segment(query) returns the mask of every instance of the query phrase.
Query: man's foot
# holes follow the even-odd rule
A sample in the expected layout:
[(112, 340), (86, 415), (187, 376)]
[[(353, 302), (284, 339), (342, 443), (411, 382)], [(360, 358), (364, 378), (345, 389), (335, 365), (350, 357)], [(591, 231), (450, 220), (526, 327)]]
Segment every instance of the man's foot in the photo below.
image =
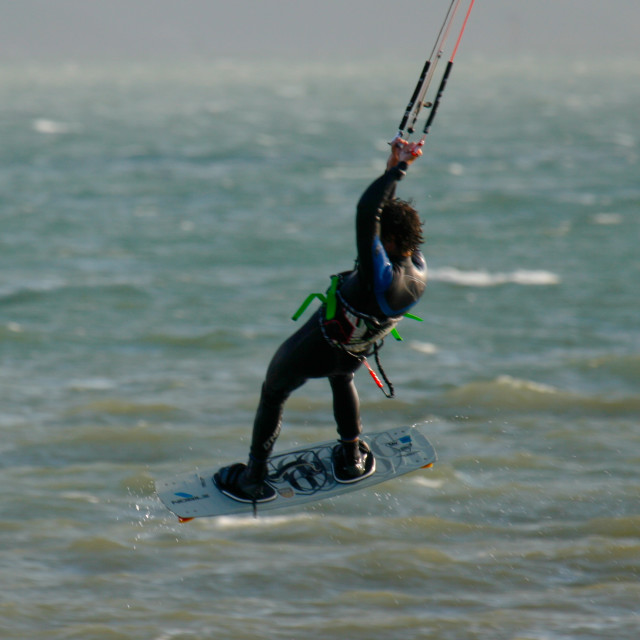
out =
[(256, 504), (274, 500), (277, 496), (275, 489), (265, 482), (266, 472), (266, 465), (254, 463), (251, 459), (249, 466), (242, 463), (238, 463), (222, 468), (215, 474), (213, 479), (216, 486), (222, 493), (239, 502)]
[(338, 483), (352, 483), (360, 481), (372, 475), (375, 471), (376, 466), (375, 462), (375, 458), (365, 441), (359, 440), (356, 448), (356, 443), (347, 443), (341, 442), (333, 448), (332, 457), (332, 462), (333, 474)]

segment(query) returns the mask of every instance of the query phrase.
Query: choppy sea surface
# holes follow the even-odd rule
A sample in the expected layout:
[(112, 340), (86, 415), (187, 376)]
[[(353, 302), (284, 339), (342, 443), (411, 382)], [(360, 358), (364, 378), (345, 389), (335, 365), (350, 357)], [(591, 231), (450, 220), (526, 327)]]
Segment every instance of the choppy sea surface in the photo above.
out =
[[(439, 453), (437, 466), (376, 488), (272, 516), (208, 519), (179, 524), (154, 495), (154, 479), (200, 467), (244, 460), (263, 373), (275, 348), (296, 327), (289, 317), (309, 292), (325, 290), (329, 275), (352, 266), (354, 206), (362, 190), (379, 174), (418, 70), (408, 65), (217, 62), (172, 66), (0, 66), (0, 635), (4, 640), (241, 639), (636, 640), (640, 624), (640, 224), (640, 64), (636, 61), (502, 63), (459, 59), (422, 157), (401, 185), (399, 195), (412, 198), (425, 219), (430, 283), (418, 310), (425, 322), (403, 322), (403, 343), (387, 342), (381, 356), (398, 398), (386, 401), (364, 371), (357, 376), (367, 431), (419, 423)], [(327, 381), (312, 381), (290, 398), (278, 449), (331, 438), (335, 432)]]

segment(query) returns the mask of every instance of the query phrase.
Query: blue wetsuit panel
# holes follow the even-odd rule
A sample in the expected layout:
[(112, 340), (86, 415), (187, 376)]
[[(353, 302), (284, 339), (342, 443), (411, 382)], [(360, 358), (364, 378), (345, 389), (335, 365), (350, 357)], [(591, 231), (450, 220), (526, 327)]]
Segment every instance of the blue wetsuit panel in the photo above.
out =
[(391, 284), (393, 280), (393, 266), (383, 246), (379, 236), (375, 236), (373, 240), (373, 245), (372, 249), (373, 259), (374, 290), (377, 296), (384, 294)]
[[(419, 295), (412, 299), (410, 303), (404, 307), (399, 309), (395, 309), (390, 306), (386, 295), (394, 283), (394, 266), (389, 258), (379, 237), (375, 236), (373, 242), (372, 250), (373, 266), (374, 291), (378, 305), (383, 313), (388, 317), (394, 317), (403, 314), (416, 304), (419, 297)], [(413, 261), (413, 266), (416, 271), (422, 272), (426, 267), (421, 252), (416, 252), (416, 256), (417, 260)]]

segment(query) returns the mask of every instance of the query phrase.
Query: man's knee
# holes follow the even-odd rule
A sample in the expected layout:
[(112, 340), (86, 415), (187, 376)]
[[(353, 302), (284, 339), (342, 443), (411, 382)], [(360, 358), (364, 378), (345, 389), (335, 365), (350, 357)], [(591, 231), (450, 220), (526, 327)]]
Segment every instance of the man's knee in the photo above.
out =
[(262, 385), (261, 398), (261, 402), (265, 405), (272, 407), (282, 405), (288, 398), (292, 390), (277, 381), (270, 380), (267, 378)]
[(333, 389), (335, 390), (337, 389), (350, 387), (353, 385), (354, 377), (354, 372), (349, 372), (330, 376), (329, 381)]

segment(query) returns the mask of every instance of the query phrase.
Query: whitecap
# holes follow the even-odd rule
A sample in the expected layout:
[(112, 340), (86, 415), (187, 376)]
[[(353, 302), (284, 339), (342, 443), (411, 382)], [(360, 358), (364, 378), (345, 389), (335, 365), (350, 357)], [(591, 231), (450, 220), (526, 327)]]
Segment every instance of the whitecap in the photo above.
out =
[(621, 146), (627, 148), (632, 148), (636, 146), (636, 140), (634, 136), (630, 134), (621, 132), (618, 132), (613, 135), (613, 141), (617, 146)]
[(40, 118), (33, 121), (32, 126), (33, 130), (39, 133), (51, 135), (70, 133), (76, 128), (68, 123), (61, 122), (43, 118)]
[(414, 350), (424, 354), (430, 355), (438, 352), (438, 348), (434, 344), (425, 342), (414, 341), (410, 343), (410, 347)]
[(33, 294), (48, 293), (65, 287), (67, 282), (56, 276), (44, 276), (36, 281), (21, 282), (4, 287), (0, 287), (0, 299)]
[(77, 501), (87, 502), (91, 504), (100, 504), (100, 499), (94, 495), (87, 492), (74, 491), (61, 492), (61, 497), (68, 500)]
[(433, 489), (439, 489), (444, 485), (444, 481), (441, 479), (430, 479), (423, 476), (417, 476), (412, 479), (414, 484), (420, 485), (420, 486)]
[(593, 223), (600, 225), (616, 225), (622, 223), (623, 218), (620, 214), (612, 213), (598, 213), (593, 218)]
[(531, 271), (527, 270), (517, 270), (508, 277), (507, 282), (512, 282), (517, 284), (542, 286), (547, 285), (555, 285), (560, 282), (560, 278), (554, 273), (542, 270), (535, 270)]
[(430, 280), (435, 281), (446, 282), (463, 286), (476, 287), (488, 287), (511, 283), (513, 284), (542, 286), (547, 285), (555, 285), (559, 283), (560, 279), (557, 275), (551, 272), (540, 270), (517, 270), (510, 273), (491, 273), (485, 270), (464, 271), (451, 267), (444, 267), (429, 271)]
[(113, 380), (97, 377), (99, 378), (91, 378), (72, 380), (68, 383), (68, 388), (74, 391), (93, 391), (108, 390), (112, 389), (116, 386)]
[(516, 378), (508, 375), (501, 375), (497, 377), (495, 382), (499, 385), (507, 386), (513, 389), (529, 391), (546, 394), (555, 394), (559, 391), (552, 386), (528, 380)]
[(250, 513), (243, 514), (235, 516), (219, 516), (215, 521), (215, 527), (223, 530), (252, 527), (261, 527), (270, 526), (277, 527), (281, 525), (289, 525), (293, 522), (310, 520), (313, 516), (306, 513), (301, 513), (285, 516), (280, 516), (266, 515), (260, 512), (258, 505), (258, 518), (252, 517)]

